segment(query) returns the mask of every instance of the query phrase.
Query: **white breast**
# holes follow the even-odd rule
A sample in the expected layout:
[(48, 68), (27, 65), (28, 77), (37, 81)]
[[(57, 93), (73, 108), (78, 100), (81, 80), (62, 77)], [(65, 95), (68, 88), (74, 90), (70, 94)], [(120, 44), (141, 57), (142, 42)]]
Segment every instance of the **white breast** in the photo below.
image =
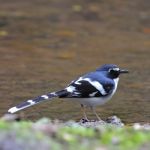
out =
[(112, 97), (113, 96), (117, 89), (118, 84), (119, 80), (119, 78), (115, 78), (117, 79), (114, 79), (115, 85), (115, 87), (112, 93)]

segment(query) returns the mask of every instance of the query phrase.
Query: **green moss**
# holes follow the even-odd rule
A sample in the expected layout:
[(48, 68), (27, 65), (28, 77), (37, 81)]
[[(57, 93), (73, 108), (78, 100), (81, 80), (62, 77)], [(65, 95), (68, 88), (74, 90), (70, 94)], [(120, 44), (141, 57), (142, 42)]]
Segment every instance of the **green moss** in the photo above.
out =
[(67, 132), (68, 133), (81, 136), (86, 137), (93, 137), (95, 135), (95, 131), (91, 128), (86, 128), (81, 126), (75, 127), (70, 127), (66, 126), (62, 128), (61, 127), (60, 132), (65, 133)]
[(10, 128), (10, 125), (4, 121), (0, 121), (0, 129), (6, 129)]
[(133, 127), (126, 127), (120, 128), (112, 126), (107, 125), (99, 126), (95, 128), (86, 128), (82, 126), (78, 125), (79, 126), (69, 126), (65, 125), (62, 123), (58, 123), (56, 124), (51, 121), (45, 121), (34, 123), (26, 121), (16, 122), (8, 122), (0, 121), (0, 143), (4, 143), (5, 145), (5, 141), (8, 139), (9, 143), (13, 143), (12, 148), (18, 145), (20, 145), (26, 149), (34, 149), (32, 148), (38, 149), (38, 148), (46, 150), (52, 149), (57, 150), (73, 150), (77, 149), (82, 150), (89, 150), (98, 148), (103, 147), (107, 149), (123, 150), (130, 149), (134, 150), (139, 149), (140, 146), (146, 143), (150, 140), (150, 134), (149, 130), (148, 132), (144, 130), (134, 130)]

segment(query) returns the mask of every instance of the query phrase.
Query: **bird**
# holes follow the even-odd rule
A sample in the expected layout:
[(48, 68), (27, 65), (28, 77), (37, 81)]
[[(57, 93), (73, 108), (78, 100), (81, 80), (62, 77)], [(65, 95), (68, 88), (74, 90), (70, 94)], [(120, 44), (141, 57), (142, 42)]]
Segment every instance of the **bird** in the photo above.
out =
[(16, 106), (9, 109), (8, 112), (12, 114), (29, 107), (44, 101), (47, 100), (51, 100), (56, 97), (61, 98), (68, 98), (72, 100), (80, 103), (83, 114), (84, 120), (88, 120), (86, 113), (86, 107), (90, 107), (93, 112), (96, 116), (98, 120), (102, 120), (96, 112), (95, 109), (96, 106), (105, 104), (106, 102), (110, 100), (115, 93), (116, 92), (119, 80), (119, 75), (124, 73), (128, 73), (129, 71), (125, 69), (120, 69), (117, 65), (113, 64), (105, 64), (98, 68), (94, 71), (90, 72), (78, 77), (74, 80), (64, 88), (55, 92), (51, 92), (34, 98), (35, 99), (30, 99)]

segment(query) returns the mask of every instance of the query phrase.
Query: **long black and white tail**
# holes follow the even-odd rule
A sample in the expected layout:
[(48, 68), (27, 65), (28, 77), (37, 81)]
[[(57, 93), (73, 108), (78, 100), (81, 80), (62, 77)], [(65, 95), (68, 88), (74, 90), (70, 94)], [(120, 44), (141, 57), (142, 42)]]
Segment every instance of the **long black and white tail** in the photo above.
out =
[(44, 95), (39, 96), (33, 99), (30, 99), (16, 106), (9, 109), (8, 112), (10, 113), (14, 113), (16, 112), (24, 109), (37, 104), (46, 100), (50, 100), (55, 97), (66, 97), (68, 94), (69, 93), (65, 90), (61, 90), (61, 91), (49, 93)]

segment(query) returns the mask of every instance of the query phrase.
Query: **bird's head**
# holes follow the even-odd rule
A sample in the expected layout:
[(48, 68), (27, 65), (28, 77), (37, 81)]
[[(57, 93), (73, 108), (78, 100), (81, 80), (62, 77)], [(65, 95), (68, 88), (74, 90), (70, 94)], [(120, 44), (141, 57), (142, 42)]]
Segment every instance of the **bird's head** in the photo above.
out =
[(120, 69), (117, 65), (111, 64), (106, 64), (102, 66), (95, 71), (100, 71), (105, 73), (108, 77), (113, 79), (118, 78), (119, 75), (123, 73), (128, 73), (128, 70), (122, 69)]

